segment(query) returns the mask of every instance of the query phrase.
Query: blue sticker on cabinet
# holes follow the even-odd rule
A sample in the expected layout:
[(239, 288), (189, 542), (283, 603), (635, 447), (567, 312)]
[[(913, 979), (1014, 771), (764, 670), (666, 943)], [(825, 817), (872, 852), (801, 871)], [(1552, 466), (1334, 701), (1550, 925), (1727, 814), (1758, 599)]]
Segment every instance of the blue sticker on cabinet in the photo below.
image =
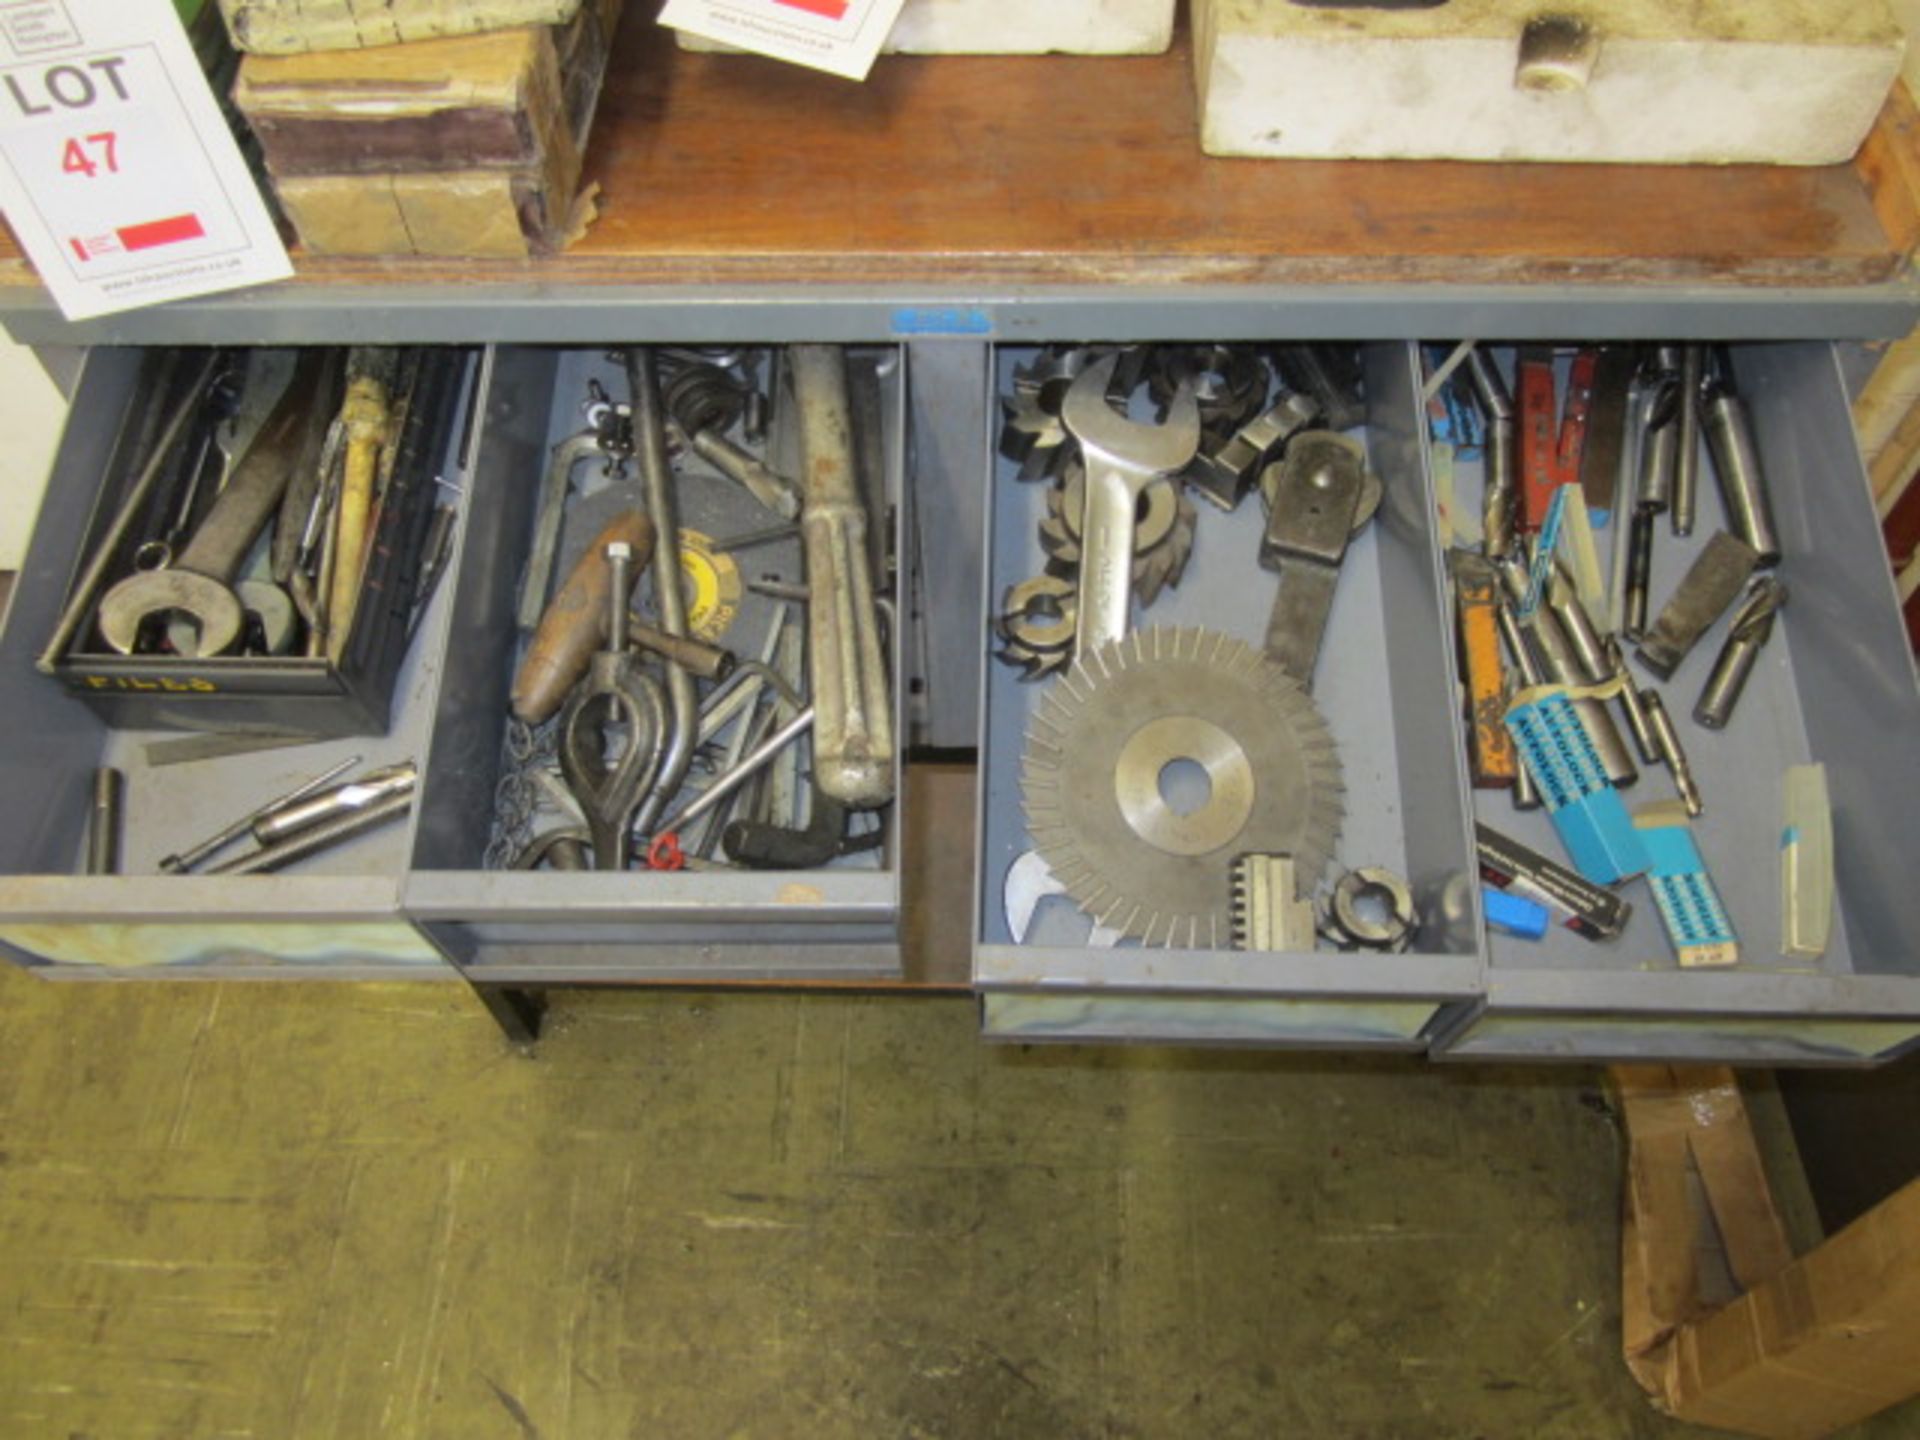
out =
[(992, 316), (984, 308), (963, 306), (937, 306), (933, 307), (901, 307), (894, 310), (891, 317), (891, 332), (897, 336), (987, 336), (994, 332)]

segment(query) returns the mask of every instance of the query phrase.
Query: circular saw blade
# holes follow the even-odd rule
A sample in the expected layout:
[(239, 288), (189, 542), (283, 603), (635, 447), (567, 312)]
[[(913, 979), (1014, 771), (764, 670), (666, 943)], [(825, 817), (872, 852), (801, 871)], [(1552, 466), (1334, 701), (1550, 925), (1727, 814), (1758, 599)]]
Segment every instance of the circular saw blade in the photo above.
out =
[[(1023, 803), (1034, 844), (1070, 897), (1099, 923), (1149, 944), (1185, 948), (1225, 948), (1232, 935), (1231, 866), (1235, 855), (1252, 852), (1291, 854), (1303, 893), (1317, 885), (1332, 855), (1344, 815), (1344, 789), (1335, 741), (1306, 690), (1257, 649), (1233, 637), (1196, 627), (1154, 627), (1133, 632), (1081, 659), (1054, 681), (1030, 726), (1022, 766)], [(1158, 792), (1161, 769), (1174, 760), (1194, 760), (1209, 772), (1210, 794), (1197, 809), (1178, 814)]]

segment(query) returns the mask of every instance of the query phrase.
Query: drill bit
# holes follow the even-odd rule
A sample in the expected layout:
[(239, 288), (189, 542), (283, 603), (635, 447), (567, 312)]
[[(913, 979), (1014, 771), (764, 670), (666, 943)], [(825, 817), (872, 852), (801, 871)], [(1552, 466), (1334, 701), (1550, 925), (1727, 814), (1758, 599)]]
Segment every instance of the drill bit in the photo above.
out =
[(1769, 575), (1754, 580), (1732, 621), (1730, 631), (1710, 673), (1692, 714), (1697, 724), (1714, 731), (1725, 728), (1763, 649), (1773, 630), (1774, 619), (1788, 598), (1787, 586)]

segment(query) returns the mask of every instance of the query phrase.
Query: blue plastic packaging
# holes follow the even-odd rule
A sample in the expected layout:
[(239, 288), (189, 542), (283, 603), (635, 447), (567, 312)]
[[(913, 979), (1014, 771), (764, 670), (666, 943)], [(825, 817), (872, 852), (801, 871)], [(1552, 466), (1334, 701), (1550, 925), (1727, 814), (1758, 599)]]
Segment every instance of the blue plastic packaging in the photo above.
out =
[(1647, 872), (1651, 863), (1640, 835), (1617, 790), (1613, 787), (1578, 713), (1563, 692), (1549, 690), (1528, 692), (1506, 713), (1505, 722), (1542, 796), (1543, 803), (1575, 868), (1592, 883), (1607, 885)]
[(1488, 886), (1483, 886), (1483, 908), (1488, 925), (1495, 930), (1527, 940), (1539, 940), (1546, 934), (1551, 918), (1547, 907), (1523, 896), (1516, 895)]

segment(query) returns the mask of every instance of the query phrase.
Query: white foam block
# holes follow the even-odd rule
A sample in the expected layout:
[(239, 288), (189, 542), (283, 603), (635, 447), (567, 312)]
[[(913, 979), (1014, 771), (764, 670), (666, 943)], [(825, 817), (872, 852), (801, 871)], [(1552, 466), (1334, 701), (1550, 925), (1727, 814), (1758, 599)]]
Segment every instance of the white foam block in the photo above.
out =
[[(1596, 162), (1832, 164), (1849, 159), (1867, 134), (1901, 65), (1904, 41), (1883, 0), (1598, 0), (1547, 7), (1538, 0), (1452, 0), (1434, 9), (1399, 11), (1306, 6), (1286, 0), (1192, 0), (1203, 148), (1213, 154), (1309, 158), (1435, 158)], [(1516, 85), (1520, 38), (1528, 20), (1546, 9), (1588, 20), (1597, 43), (1592, 70), (1580, 88), (1544, 92)]]
[[(1001, 0), (907, 0), (882, 50), (886, 52), (930, 54), (1151, 54), (1165, 52), (1171, 41), (1176, 0)], [(683, 48), (707, 51), (731, 51), (735, 48), (683, 33), (678, 38)]]

